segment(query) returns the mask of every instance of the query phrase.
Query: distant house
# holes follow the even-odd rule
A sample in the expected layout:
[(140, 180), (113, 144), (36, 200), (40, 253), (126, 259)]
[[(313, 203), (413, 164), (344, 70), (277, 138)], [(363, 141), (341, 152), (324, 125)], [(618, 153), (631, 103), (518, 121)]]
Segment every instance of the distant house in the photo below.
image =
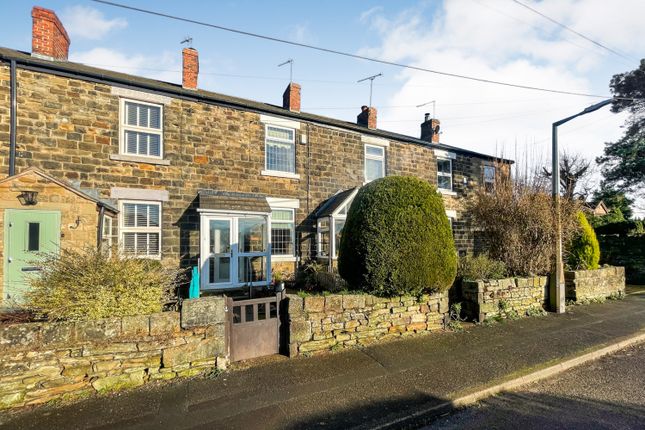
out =
[[(89, 244), (118, 244), (124, 253), (143, 258), (167, 260), (185, 268), (199, 265), (201, 290), (216, 292), (269, 285), (273, 268), (293, 272), (299, 263), (310, 258), (334, 261), (346, 211), (359, 186), (388, 175), (418, 176), (435, 185), (443, 197), (459, 253), (473, 251), (474, 239), (468, 216), (463, 210), (464, 196), (477, 187), (493, 188), (496, 175), (512, 161), (440, 143), (439, 121), (426, 115), (418, 138), (377, 129), (377, 109), (363, 106), (355, 123), (301, 112), (301, 86), (290, 82), (283, 95), (282, 107), (198, 89), (198, 52), (190, 47), (183, 50), (183, 84), (178, 85), (82, 65), (67, 61), (70, 39), (55, 12), (37, 7), (33, 9), (32, 53), (0, 48), (0, 107), (1, 174), (16, 177), (4, 181), (3, 208), (11, 209), (14, 225), (23, 232), (26, 253), (36, 253), (52, 241), (64, 247), (76, 245), (80, 236)], [(4, 235), (0, 237), (0, 252), (4, 260), (2, 296), (6, 300), (24, 280), (27, 257), (14, 258), (6, 210)], [(19, 199), (19, 195), (37, 191), (38, 198), (26, 205)]]
[(586, 202), (583, 207), (587, 213), (596, 216), (603, 216), (609, 214), (610, 208), (601, 200), (597, 203)]

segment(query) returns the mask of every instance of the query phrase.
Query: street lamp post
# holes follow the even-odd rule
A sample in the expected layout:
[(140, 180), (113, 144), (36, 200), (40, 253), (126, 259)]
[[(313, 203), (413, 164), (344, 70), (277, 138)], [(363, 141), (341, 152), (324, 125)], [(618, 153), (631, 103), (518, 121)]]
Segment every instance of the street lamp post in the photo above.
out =
[(551, 285), (549, 297), (550, 305), (551, 309), (557, 313), (565, 313), (565, 287), (562, 254), (562, 249), (560, 199), (560, 180), (559, 161), (558, 132), (557, 127), (575, 118), (595, 111), (611, 103), (614, 99), (608, 99), (588, 107), (581, 112), (553, 123), (552, 126), (552, 194), (555, 216), (555, 228), (556, 232), (554, 269), (551, 278)]

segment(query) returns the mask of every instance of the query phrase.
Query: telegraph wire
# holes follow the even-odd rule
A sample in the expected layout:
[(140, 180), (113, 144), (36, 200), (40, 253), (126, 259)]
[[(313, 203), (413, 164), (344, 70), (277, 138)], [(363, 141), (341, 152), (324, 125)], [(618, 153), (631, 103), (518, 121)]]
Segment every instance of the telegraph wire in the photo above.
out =
[(322, 52), (378, 63), (391, 66), (413, 70), (472, 81), (529, 90), (561, 94), (577, 96), (600, 98), (609, 98), (609, 96), (545, 88), (528, 85), (517, 84), (489, 79), (446, 72), (390, 61), (365, 56), (328, 48), (297, 42), (287, 40), (274, 37), (200, 21), (127, 5), (105, 0), (91, 0), (93, 2), (169, 19), (193, 24), (216, 29), (242, 35), (314, 50)]
[(624, 59), (631, 61), (639, 61), (631, 57), (625, 55), (591, 38), (556, 20), (535, 9), (528, 5), (518, 0), (510, 0), (512, 1), (520, 6), (525, 8), (553, 23), (584, 39), (597, 46)]

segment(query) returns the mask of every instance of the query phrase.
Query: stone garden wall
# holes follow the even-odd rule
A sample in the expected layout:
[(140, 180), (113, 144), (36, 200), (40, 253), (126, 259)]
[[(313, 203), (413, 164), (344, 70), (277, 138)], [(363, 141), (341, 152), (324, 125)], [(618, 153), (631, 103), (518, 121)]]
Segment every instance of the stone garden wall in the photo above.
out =
[(288, 295), (288, 317), (290, 321), (289, 346), (290, 356), (319, 353), (357, 345), (365, 345), (377, 341), (418, 333), (438, 330), (443, 328), (444, 318), (449, 311), (448, 294), (440, 294), (426, 295), (419, 299), (412, 297), (381, 298), (369, 295), (339, 295), (300, 297), (293, 295)]
[(641, 235), (635, 236), (598, 235), (601, 253), (601, 264), (605, 264), (625, 267), (625, 274), (627, 283), (639, 285), (645, 285), (645, 236)]
[(0, 409), (43, 403), (67, 395), (81, 395), (85, 393), (102, 392), (138, 386), (150, 381), (194, 375), (226, 364), (224, 298), (210, 297), (184, 301), (182, 313), (170, 312), (86, 322), (52, 322), (0, 325)]
[(511, 313), (521, 316), (533, 308), (538, 310), (543, 309), (548, 299), (548, 278), (540, 276), (527, 278), (510, 278), (495, 280), (462, 281), (461, 289), (462, 303), (462, 309), (466, 317), (478, 321), (483, 321), (490, 317), (501, 316), (507, 316)]
[(599, 299), (604, 299), (611, 296), (622, 296), (625, 291), (625, 267), (606, 267), (595, 270), (565, 271), (566, 293), (567, 300), (580, 301)]

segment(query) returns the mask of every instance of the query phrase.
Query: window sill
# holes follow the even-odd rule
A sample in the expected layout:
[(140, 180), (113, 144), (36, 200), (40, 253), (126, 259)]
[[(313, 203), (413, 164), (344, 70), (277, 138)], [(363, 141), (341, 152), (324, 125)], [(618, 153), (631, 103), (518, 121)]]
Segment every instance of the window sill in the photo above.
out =
[(121, 161), (130, 162), (143, 163), (157, 165), (170, 165), (170, 161), (168, 160), (153, 158), (132, 155), (120, 154), (111, 154), (109, 158), (114, 161)]
[(268, 170), (262, 170), (260, 175), (266, 176), (279, 177), (298, 180), (300, 179), (300, 175), (292, 173), (276, 171)]
[(295, 256), (287, 255), (272, 255), (271, 258), (272, 263), (275, 262), (296, 262), (296, 258)]
[(451, 196), (457, 196), (457, 193), (453, 191), (445, 189), (438, 189), (439, 192), (444, 195)]

